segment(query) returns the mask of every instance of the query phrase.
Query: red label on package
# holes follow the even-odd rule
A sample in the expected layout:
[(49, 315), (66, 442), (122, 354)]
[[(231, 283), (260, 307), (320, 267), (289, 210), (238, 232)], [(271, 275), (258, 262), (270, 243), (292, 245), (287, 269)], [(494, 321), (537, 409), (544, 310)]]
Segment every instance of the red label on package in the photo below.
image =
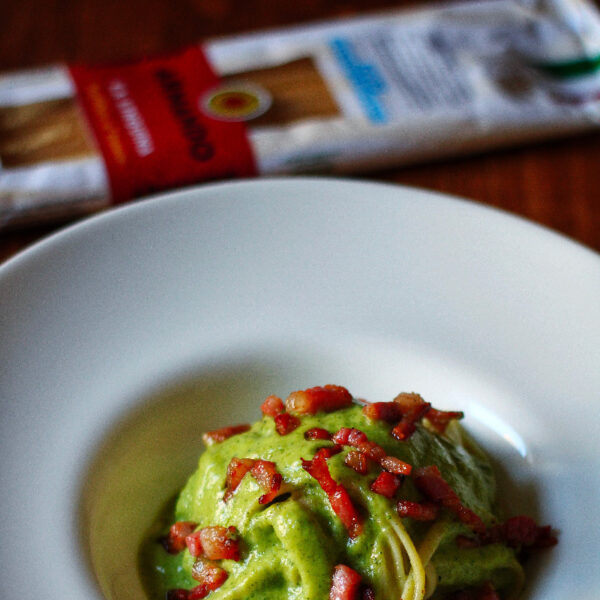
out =
[(256, 174), (255, 162), (244, 123), (216, 118), (203, 110), (204, 99), (220, 82), (199, 46), (193, 46), (177, 54), (149, 59), (125, 65), (103, 67), (70, 66), (70, 72), (77, 89), (79, 99), (104, 159), (109, 177), (113, 202), (117, 203), (160, 190), (216, 179), (252, 176)]

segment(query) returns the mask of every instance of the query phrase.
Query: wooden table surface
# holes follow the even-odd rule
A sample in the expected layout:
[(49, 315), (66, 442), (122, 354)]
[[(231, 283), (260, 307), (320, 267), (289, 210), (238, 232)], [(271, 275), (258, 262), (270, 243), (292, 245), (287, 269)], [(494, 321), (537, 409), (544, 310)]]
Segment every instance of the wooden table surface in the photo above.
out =
[[(325, 18), (358, 14), (373, 10), (404, 5), (403, 1), (377, 0), (169, 0), (21, 0), (0, 2), (0, 70), (15, 69), (59, 61), (116, 61), (138, 55), (171, 50), (207, 37), (307, 22)], [(413, 185), (458, 195), (517, 214), (564, 234), (600, 252), (600, 131), (584, 135), (439, 162), (356, 175), (367, 179)], [(0, 262), (56, 229), (57, 225), (15, 232), (0, 232)]]

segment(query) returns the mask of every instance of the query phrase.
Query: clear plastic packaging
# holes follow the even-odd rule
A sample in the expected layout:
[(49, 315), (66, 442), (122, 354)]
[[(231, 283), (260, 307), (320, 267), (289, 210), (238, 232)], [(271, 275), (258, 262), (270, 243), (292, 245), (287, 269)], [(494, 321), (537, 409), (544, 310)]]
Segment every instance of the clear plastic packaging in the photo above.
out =
[[(594, 6), (582, 0), (490, 0), (407, 10), (207, 41), (197, 46), (216, 78), (190, 99), (163, 74), (161, 85), (169, 94), (171, 108), (185, 139), (202, 134), (202, 123), (237, 123), (236, 141), (249, 151), (241, 167), (229, 165), (227, 156), (208, 174), (184, 173), (180, 178), (158, 177), (155, 167), (144, 167), (144, 160), (162, 161), (161, 155), (176, 163), (181, 147), (170, 145), (148, 119), (155, 92), (138, 89), (129, 95), (127, 78), (109, 83), (110, 99), (122, 122), (120, 131), (107, 132), (92, 126), (71, 67), (55, 66), (0, 76), (0, 228), (88, 213), (134, 197), (117, 198), (115, 177), (106, 153), (108, 135), (128, 137), (136, 163), (123, 162), (128, 177), (143, 177), (152, 171), (151, 184), (129, 186), (134, 190), (152, 191), (177, 187), (213, 178), (313, 172), (343, 174), (395, 166), (574, 133), (598, 126), (600, 115), (600, 19)], [(224, 147), (231, 143), (226, 125), (217, 143)]]

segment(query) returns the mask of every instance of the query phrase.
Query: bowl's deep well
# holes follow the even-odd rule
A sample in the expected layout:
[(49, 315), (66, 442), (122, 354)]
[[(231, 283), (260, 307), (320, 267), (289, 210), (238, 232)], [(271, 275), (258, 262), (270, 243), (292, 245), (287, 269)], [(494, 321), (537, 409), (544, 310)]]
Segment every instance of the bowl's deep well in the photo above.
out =
[[(438, 357), (416, 358), (414, 353), (401, 349), (399, 355), (378, 345), (368, 349), (371, 360), (365, 361), (365, 343), (356, 357), (349, 349), (345, 354), (335, 347), (323, 352), (298, 346), (246, 351), (224, 360), (166, 380), (164, 384), (123, 405), (137, 407), (117, 417), (94, 457), (83, 480), (80, 507), (80, 526), (81, 538), (91, 569), (106, 600), (141, 600), (146, 598), (139, 567), (140, 546), (160, 512), (181, 488), (194, 470), (203, 448), (201, 433), (226, 425), (252, 422), (260, 417), (259, 403), (269, 394), (285, 394), (294, 390), (327, 383), (346, 384), (355, 395), (366, 389), (369, 400), (390, 400), (398, 391), (419, 390), (443, 408), (469, 408), (454, 405), (458, 398), (492, 400), (503, 392), (484, 380), (480, 381), (456, 365), (446, 368), (445, 378), (432, 380), (431, 373), (443, 369)], [(520, 505), (520, 511), (536, 515), (535, 494), (520, 494), (514, 474), (531, 472), (523, 449), (508, 440), (504, 430), (510, 427), (499, 418), (490, 421), (474, 414), (476, 420), (468, 419), (469, 428), (502, 466), (498, 473), (500, 486)], [(506, 476), (506, 467), (513, 479)]]
[(126, 415), (108, 435), (91, 464), (83, 485), (80, 518), (82, 540), (95, 576), (105, 597), (110, 600), (131, 600), (145, 598), (138, 567), (138, 555), (141, 541), (162, 507), (183, 485), (194, 469), (202, 449), (201, 434), (229, 422), (248, 422), (257, 418), (256, 400), (267, 386), (268, 374), (256, 366), (237, 367), (234, 372), (216, 372), (168, 387), (146, 399), (141, 407)]

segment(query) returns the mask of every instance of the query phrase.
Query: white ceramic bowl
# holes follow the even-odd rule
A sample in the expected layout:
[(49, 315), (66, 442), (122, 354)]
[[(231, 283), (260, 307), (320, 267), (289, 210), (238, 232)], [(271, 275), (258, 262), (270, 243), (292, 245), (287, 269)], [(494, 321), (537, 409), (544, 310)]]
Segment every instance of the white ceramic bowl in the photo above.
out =
[(144, 598), (137, 572), (137, 550), (141, 537), (162, 503), (186, 480), (201, 450), (201, 431), (224, 424), (254, 420), (263, 396), (326, 383), (344, 384), (357, 396), (386, 401), (402, 390), (418, 390), (438, 407), (465, 409), (467, 425), (511, 474), (503, 489), (515, 511), (525, 510), (560, 529), (560, 544), (535, 566), (526, 597), (537, 600), (592, 600), (600, 586), (595, 560), (600, 555), (599, 512), (600, 260), (596, 254), (530, 223), (475, 204), (409, 188), (336, 180), (291, 178), (205, 186), (141, 202), (89, 219), (40, 243), (0, 267), (1, 554), (0, 593), (1, 598), (90, 599), (104, 596), (114, 600)]

